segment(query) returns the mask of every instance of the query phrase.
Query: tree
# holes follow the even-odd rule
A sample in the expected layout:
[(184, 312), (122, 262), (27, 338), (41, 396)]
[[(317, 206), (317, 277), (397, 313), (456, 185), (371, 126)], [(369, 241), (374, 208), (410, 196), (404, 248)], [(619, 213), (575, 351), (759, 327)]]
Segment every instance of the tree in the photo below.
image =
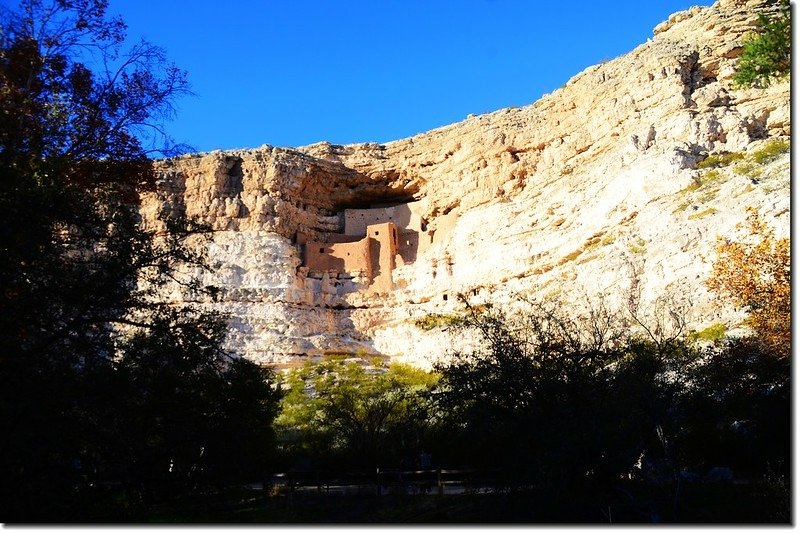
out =
[(753, 479), (782, 476), (787, 480), (790, 475), (791, 439), (791, 385), (790, 358), (776, 357), (749, 339), (732, 339), (706, 349), (703, 355), (703, 364), (693, 368), (690, 373), (691, 387), (684, 399), (685, 407), (684, 433), (681, 437), (687, 466), (698, 472), (707, 472), (710, 467), (725, 465), (732, 467), (737, 475)]
[(643, 447), (640, 436), (644, 422), (635, 418), (637, 405), (616, 393), (627, 382), (616, 380), (616, 369), (626, 362), (628, 341), (619, 313), (612, 313), (600, 304), (581, 314), (567, 312), (560, 304), (548, 302), (530, 302), (523, 309), (507, 312), (491, 306), (480, 312), (470, 306), (463, 325), (477, 331), (485, 346), (475, 353), (455, 353), (453, 359), (436, 368), (442, 376), (437, 396), (440, 407), (455, 427), (461, 429), (460, 444), (471, 452), (466, 458), (473, 465), (499, 470), (502, 482), (512, 485), (533, 486), (554, 497), (582, 490), (592, 483), (603, 483), (631, 469)]
[(742, 240), (719, 239), (717, 247), (717, 258), (713, 266), (712, 274), (707, 283), (710, 289), (732, 300), (736, 305), (749, 311), (747, 323), (767, 349), (776, 355), (789, 357), (791, 342), (791, 294), (790, 243), (788, 238), (776, 238), (773, 229), (763, 221), (755, 209), (749, 208), (746, 222), (737, 227), (743, 233)]
[(236, 361), (219, 348), (224, 331), (223, 317), (160, 301), (158, 293), (167, 283), (181, 283), (187, 291), (205, 291), (196, 280), (179, 278), (180, 265), (204, 265), (203, 257), (185, 245), (186, 238), (204, 230), (189, 220), (165, 220), (168, 231), (159, 235), (143, 227), (138, 210), (139, 195), (154, 188), (155, 176), (149, 155), (173, 153), (177, 148), (164, 133), (163, 121), (172, 116), (174, 99), (188, 92), (185, 74), (167, 62), (161, 50), (143, 41), (123, 54), (124, 23), (106, 16), (106, 0), (23, 0), (17, 11), (4, 10), (0, 30), (0, 309), (0, 518), (5, 521), (82, 519), (103, 495), (97, 492), (110, 481), (141, 495), (164, 481), (165, 475), (221, 469), (209, 459), (223, 457), (222, 433), (254, 425), (269, 428), (277, 401), (266, 374), (244, 361)]
[(295, 455), (305, 456), (323, 462), (336, 458), (339, 469), (345, 465), (360, 467), (399, 466), (405, 455), (422, 452), (425, 442), (425, 434), (430, 422), (426, 394), (436, 381), (436, 376), (424, 371), (400, 364), (368, 366), (360, 362), (338, 358), (330, 358), (317, 364), (309, 364), (287, 376), (288, 389), (277, 424), (286, 441), (293, 444)]
[(789, 0), (779, 0), (777, 14), (770, 16), (759, 14), (757, 25), (757, 32), (744, 40), (742, 53), (737, 70), (733, 78), (734, 85), (741, 87), (754, 86), (769, 86), (773, 79), (783, 77), (791, 71), (791, 8)]
[[(143, 42), (120, 60), (118, 69), (110, 68), (122, 41), (124, 25), (118, 19), (106, 20), (104, 0), (82, 0), (77, 2), (28, 0), (21, 4), (21, 12), (4, 12), (0, 56), (0, 142), (0, 165), (4, 177), (0, 190), (3, 223), (0, 232), (0, 273), (2, 284), (4, 347), (39, 354), (64, 344), (106, 342), (113, 333), (106, 327), (109, 321), (122, 319), (131, 308), (145, 309), (153, 304), (149, 293), (134, 286), (144, 272), (154, 281), (150, 289), (157, 289), (160, 274), (174, 270), (176, 263), (199, 260), (181, 246), (181, 239), (195, 228), (179, 221), (172, 223), (176, 232), (158, 242), (140, 227), (136, 201), (140, 193), (154, 187), (154, 170), (138, 134), (144, 130), (160, 131), (157, 120), (171, 113), (173, 100), (187, 90), (184, 74), (164, 63), (161, 51)], [(91, 70), (86, 63), (98, 64), (99, 72)]]
[[(534, 492), (531, 505), (538, 520), (569, 521), (598, 519), (598, 511), (615, 507), (615, 513), (635, 507), (646, 516), (681, 521), (687, 508), (708, 506), (707, 497), (718, 489), (710, 485), (698, 485), (684, 491), (685, 480), (719, 466), (733, 467), (738, 478), (777, 477), (763, 486), (771, 492), (764, 498), (782, 521), (788, 516), (789, 502), (782, 490), (788, 473), (791, 428), (788, 359), (772, 357), (745, 341), (728, 341), (700, 351), (683, 336), (688, 301), (669, 294), (657, 299), (651, 308), (644, 309), (635, 290), (627, 299), (629, 314), (605, 308), (602, 302), (579, 311), (559, 303), (532, 302), (507, 308), (469, 306), (460, 324), (476, 332), (483, 343), (474, 353), (458, 353), (437, 368), (442, 377), (435, 391), (438, 409), (449, 427), (448, 446), (461, 449), (463, 457), (478, 468), (498, 472), (497, 483)], [(630, 332), (634, 324), (641, 333)], [(619, 494), (626, 495), (620, 506)]]
[(115, 425), (103, 428), (102, 450), (89, 470), (102, 472), (104, 479), (123, 480), (146, 497), (206, 484), (221, 485), (233, 481), (262, 481), (266, 473), (274, 438), (271, 423), (277, 413), (280, 391), (269, 386), (270, 373), (243, 359), (227, 360), (217, 344), (225, 325), (221, 322), (194, 320), (175, 321), (138, 333), (127, 340), (120, 363), (112, 367), (105, 366), (96, 379), (107, 384), (97, 388), (105, 394), (103, 421)]

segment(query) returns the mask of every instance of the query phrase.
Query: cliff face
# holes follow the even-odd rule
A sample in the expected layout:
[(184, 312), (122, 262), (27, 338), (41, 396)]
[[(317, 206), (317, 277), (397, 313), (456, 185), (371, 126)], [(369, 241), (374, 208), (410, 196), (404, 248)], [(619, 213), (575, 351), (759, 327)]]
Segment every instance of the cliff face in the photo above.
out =
[[(778, 138), (788, 140), (790, 125), (788, 81), (764, 89), (733, 90), (731, 83), (743, 36), (753, 28), (758, 12), (773, 9), (766, 0), (721, 0), (709, 8), (694, 8), (674, 15), (654, 29), (654, 37), (625, 56), (589, 68), (529, 107), (505, 109), (392, 143), (339, 146), (323, 143), (295, 149), (264, 148), (193, 155), (159, 162), (161, 191), (145, 199), (144, 214), (149, 221), (179, 210), (208, 222), (216, 230), (206, 250), (214, 270), (203, 281), (223, 288), (219, 300), (201, 303), (232, 315), (228, 349), (261, 363), (282, 366), (328, 352), (367, 352), (425, 366), (457, 342), (441, 329), (424, 331), (414, 325), (414, 318), (459, 310), (458, 293), (477, 300), (505, 301), (516, 294), (557, 295), (564, 300), (621, 299), (634, 271), (645, 300), (677, 289), (693, 299), (692, 325), (699, 328), (721, 321), (734, 328), (742, 318), (705, 290), (717, 236), (731, 236), (752, 205), (783, 235), (789, 234), (790, 178), (788, 153), (754, 170), (747, 158)], [(349, 235), (345, 224), (361, 214), (398, 230), (395, 243), (372, 235), (366, 221)], [(709, 155), (720, 152), (743, 153), (742, 162), (712, 171), (695, 166)], [(358, 262), (343, 255), (358, 249)], [(187, 298), (176, 291), (164, 298)]]

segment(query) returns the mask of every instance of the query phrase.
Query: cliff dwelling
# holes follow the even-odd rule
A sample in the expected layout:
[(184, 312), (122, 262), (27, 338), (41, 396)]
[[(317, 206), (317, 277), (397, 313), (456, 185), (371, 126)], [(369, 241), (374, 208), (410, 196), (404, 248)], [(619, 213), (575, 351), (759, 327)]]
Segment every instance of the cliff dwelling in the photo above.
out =
[(417, 201), (403, 204), (386, 206), (372, 206), (360, 209), (345, 209), (339, 213), (340, 233), (324, 233), (321, 240), (310, 240), (306, 235), (298, 234), (297, 242), (302, 252), (302, 266), (307, 267), (310, 272), (327, 272), (334, 271), (339, 275), (359, 276), (366, 280), (370, 291), (380, 293), (390, 292), (394, 288), (392, 271), (399, 266), (413, 263), (417, 256), (428, 243), (426, 238), (420, 243), (420, 234), (425, 235), (426, 223), (419, 213)]

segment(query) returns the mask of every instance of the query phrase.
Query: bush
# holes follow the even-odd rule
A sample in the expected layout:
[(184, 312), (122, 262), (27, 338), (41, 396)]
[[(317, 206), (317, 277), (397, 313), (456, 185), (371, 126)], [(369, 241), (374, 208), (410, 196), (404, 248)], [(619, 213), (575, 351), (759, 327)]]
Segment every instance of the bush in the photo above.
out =
[(450, 438), (452, 445), (462, 450), (464, 462), (498, 472), (500, 483), (515, 486), (531, 486), (563, 496), (593, 483), (608, 481), (630, 471), (642, 449), (640, 435), (647, 432), (639, 418), (638, 403), (629, 401), (621, 391), (639, 379), (642, 373), (625, 373), (627, 379), (617, 380), (618, 370), (629, 355), (617, 315), (601, 308), (577, 317), (553, 305), (536, 303), (524, 312), (504, 312), (496, 309), (469, 315), (467, 327), (473, 328), (484, 339), (484, 348), (474, 353), (455, 353), (453, 359), (437, 368), (443, 377), (436, 395), (440, 411), (454, 428)]
[[(689, 489), (711, 485), (686, 485), (686, 476), (706, 474), (712, 467), (731, 466), (737, 479), (756, 479), (773, 475), (778, 486), (788, 478), (791, 445), (789, 361), (766, 353), (761, 344), (745, 341), (728, 341), (700, 351), (677, 332), (668, 331), (653, 313), (669, 314), (668, 320), (683, 321), (679, 316), (690, 309), (666, 294), (652, 313), (633, 305), (630, 311), (647, 336), (627, 335), (632, 323), (621, 318), (620, 311), (597, 307), (581, 312), (558, 305), (538, 303), (504, 312), (491, 307), (488, 312), (467, 315), (466, 327), (474, 328), (484, 340), (483, 348), (473, 353), (455, 353), (453, 359), (439, 366), (442, 377), (436, 392), (440, 413), (449, 425), (448, 444), (473, 466), (496, 473), (495, 483), (500, 487), (532, 489), (531, 505), (541, 513), (559, 509), (565, 516), (578, 517), (587, 500), (605, 510), (609, 496), (624, 491), (633, 503), (653, 517), (657, 511), (676, 523), (685, 518), (686, 509), (702, 508), (709, 491)], [(785, 494), (769, 494), (764, 500), (778, 520), (785, 521), (789, 510)], [(724, 332), (724, 326), (718, 323), (697, 334), (716, 338)], [(757, 515), (762, 503), (739, 509), (745, 515)], [(627, 492), (632, 486), (644, 487), (647, 497)]]
[(749, 178), (752, 180), (755, 180), (763, 175), (763, 167), (753, 162), (749, 161), (746, 161), (737, 165), (733, 168), (735, 174)]
[(782, 154), (790, 152), (790, 143), (787, 141), (779, 139), (773, 139), (762, 148), (753, 152), (752, 156), (755, 162), (759, 164), (764, 164), (772, 161)]
[(747, 322), (760, 340), (776, 355), (789, 357), (791, 342), (791, 296), (790, 243), (788, 238), (776, 238), (773, 230), (765, 223), (754, 209), (749, 209), (746, 223), (740, 224), (741, 240), (720, 239), (717, 248), (717, 259), (714, 264), (712, 276), (707, 283), (710, 289), (730, 299), (738, 306), (746, 309), (749, 313)]
[(702, 364), (692, 369), (690, 376), (693, 386), (687, 390), (683, 411), (685, 415), (684, 429), (680, 438), (684, 464), (696, 472), (704, 473), (714, 466), (727, 466), (733, 469), (737, 477), (752, 477), (777, 476), (787, 480), (790, 472), (791, 442), (791, 426), (790, 363), (788, 358), (777, 358), (751, 339), (731, 340), (705, 351)]
[(733, 152), (734, 153), (727, 152), (723, 153), (710, 155), (696, 165), (696, 169), (717, 168), (726, 166), (735, 161), (743, 159), (744, 157), (743, 153)]
[(444, 328), (458, 326), (462, 324), (464, 320), (463, 316), (453, 313), (447, 314), (431, 313), (414, 320), (414, 325), (424, 331), (428, 331), (439, 328)]
[(724, 338), (727, 331), (725, 324), (719, 323), (715, 323), (699, 331), (691, 332), (688, 336), (688, 341), (708, 341), (712, 342), (720, 340)]
[(706, 210), (692, 214), (687, 217), (690, 220), (695, 220), (703, 218), (714, 214), (719, 211), (715, 208), (708, 208)]

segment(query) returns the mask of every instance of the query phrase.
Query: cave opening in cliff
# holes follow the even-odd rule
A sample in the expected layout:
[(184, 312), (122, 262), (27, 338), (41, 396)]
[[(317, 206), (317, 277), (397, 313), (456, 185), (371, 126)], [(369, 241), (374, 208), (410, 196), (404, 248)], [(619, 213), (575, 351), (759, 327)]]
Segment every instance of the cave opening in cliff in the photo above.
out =
[(395, 195), (394, 191), (381, 193), (370, 191), (364, 191), (360, 194), (339, 202), (335, 205), (334, 209), (339, 212), (346, 210), (363, 210), (379, 208), (387, 208), (399, 206), (417, 201), (414, 195), (403, 192)]

